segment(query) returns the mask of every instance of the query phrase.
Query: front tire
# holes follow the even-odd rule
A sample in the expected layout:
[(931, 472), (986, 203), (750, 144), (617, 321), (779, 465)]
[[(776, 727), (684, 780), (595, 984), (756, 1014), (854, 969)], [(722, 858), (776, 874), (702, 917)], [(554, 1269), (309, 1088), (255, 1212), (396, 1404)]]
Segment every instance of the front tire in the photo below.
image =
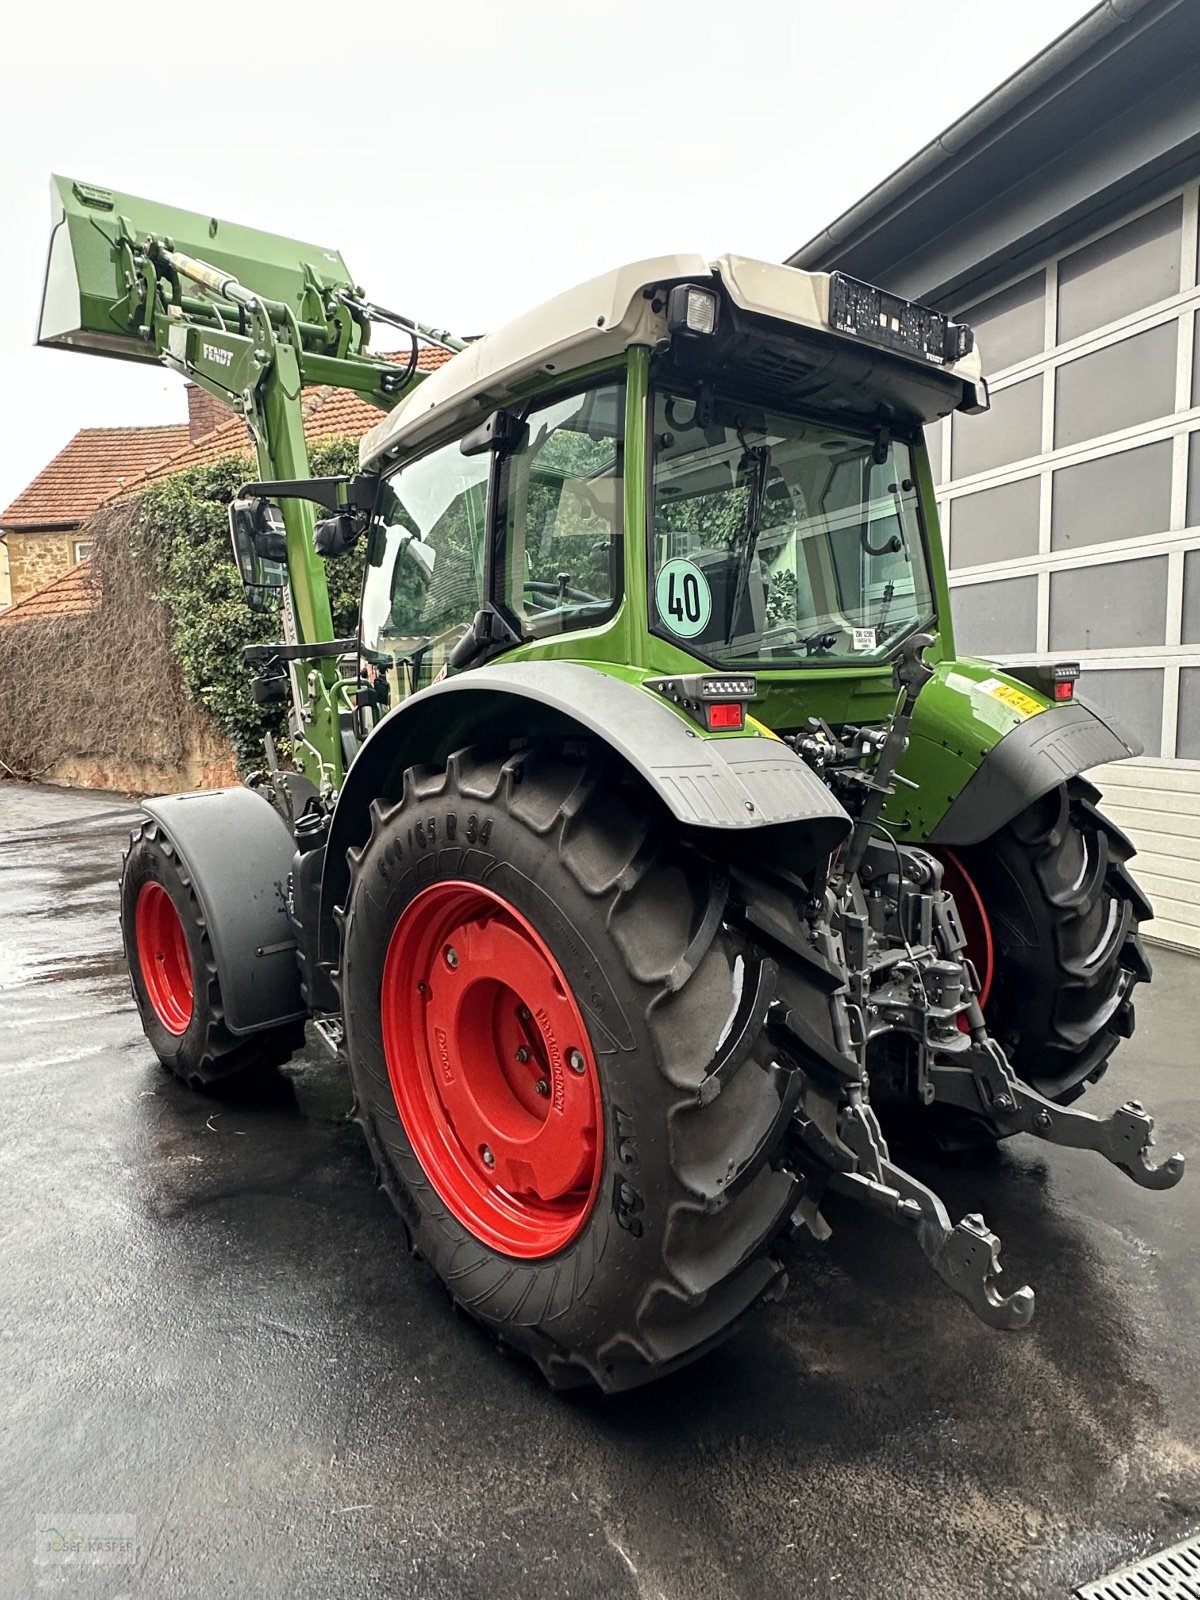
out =
[(355, 1103), (381, 1180), (419, 1252), (472, 1317), (535, 1360), (556, 1387), (591, 1381), (610, 1391), (632, 1387), (692, 1360), (725, 1337), (748, 1310), (785, 1280), (770, 1250), (797, 1201), (793, 1178), (770, 1165), (790, 1120), (782, 1085), (764, 1038), (764, 963), (730, 930), (727, 873), (673, 837), (638, 787), (563, 752), (541, 746), (510, 758), (460, 750), (443, 769), (411, 768), (399, 802), (373, 804), (371, 838), (352, 859), (340, 982)]
[(267, 1075), (305, 1043), (303, 1022), (291, 1022), (250, 1035), (236, 1037), (225, 1027), (220, 978), (195, 890), (170, 838), (156, 821), (149, 820), (132, 836), (121, 881), (121, 926), (132, 991), (148, 1041), (163, 1066), (191, 1088), (206, 1089)]

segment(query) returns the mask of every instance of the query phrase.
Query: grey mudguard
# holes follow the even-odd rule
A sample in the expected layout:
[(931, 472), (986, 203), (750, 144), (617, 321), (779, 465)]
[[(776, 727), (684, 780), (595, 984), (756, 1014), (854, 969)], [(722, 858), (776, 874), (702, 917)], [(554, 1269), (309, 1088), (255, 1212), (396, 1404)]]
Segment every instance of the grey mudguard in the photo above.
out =
[(247, 1034), (308, 1014), (301, 996), (294, 932), (286, 914), (286, 889), (295, 845), (287, 827), (268, 802), (251, 790), (239, 787), (175, 795), (143, 802), (143, 808), (167, 833), (196, 893), (217, 964), (226, 1024), (233, 1034)]
[(800, 828), (812, 853), (833, 850), (850, 834), (850, 816), (815, 774), (786, 744), (768, 737), (705, 739), (663, 700), (604, 672), (576, 663), (543, 661), (482, 666), (429, 687), (401, 704), (375, 728), (351, 768), (337, 805), (327, 851), (321, 906), (322, 950), (327, 955), (333, 906), (343, 903), (347, 882), (346, 850), (363, 845), (369, 832), (368, 806), (376, 796), (397, 794), (404, 769), (418, 762), (443, 762), (452, 751), (483, 738), (591, 733), (601, 739), (638, 773), (682, 826), (730, 831)]
[(1142, 754), (1141, 743), (1116, 729), (1084, 704), (1059, 705), (1019, 723), (992, 748), (928, 837), (930, 843), (970, 845), (984, 840), (1018, 815), (1025, 807), (1057, 785), (1093, 767)]

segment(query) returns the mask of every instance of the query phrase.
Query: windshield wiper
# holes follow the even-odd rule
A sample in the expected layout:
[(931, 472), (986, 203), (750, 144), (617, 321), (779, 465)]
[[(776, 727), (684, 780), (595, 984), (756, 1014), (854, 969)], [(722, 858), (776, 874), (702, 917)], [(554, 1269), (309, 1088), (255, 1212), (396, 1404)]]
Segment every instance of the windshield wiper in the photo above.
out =
[(737, 435), (744, 452), (738, 471), (740, 476), (744, 474), (748, 491), (746, 513), (743, 529), (743, 545), (731, 607), (728, 616), (724, 644), (731, 645), (739, 615), (747, 593), (752, 562), (755, 558), (762, 525), (762, 516), (767, 479), (771, 464), (771, 451), (767, 444), (749, 447), (740, 428)]

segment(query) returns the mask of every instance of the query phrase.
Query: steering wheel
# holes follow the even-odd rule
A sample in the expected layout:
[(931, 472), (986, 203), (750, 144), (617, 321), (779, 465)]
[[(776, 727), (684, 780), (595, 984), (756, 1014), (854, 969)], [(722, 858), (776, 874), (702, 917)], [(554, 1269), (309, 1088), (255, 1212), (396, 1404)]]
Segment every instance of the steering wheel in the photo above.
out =
[(561, 586), (557, 583), (540, 580), (526, 580), (522, 589), (532, 595), (535, 601), (544, 597), (547, 602), (543, 609), (552, 609), (554, 604), (567, 600), (588, 604), (608, 604), (606, 600), (588, 591), (574, 587), (569, 584)]

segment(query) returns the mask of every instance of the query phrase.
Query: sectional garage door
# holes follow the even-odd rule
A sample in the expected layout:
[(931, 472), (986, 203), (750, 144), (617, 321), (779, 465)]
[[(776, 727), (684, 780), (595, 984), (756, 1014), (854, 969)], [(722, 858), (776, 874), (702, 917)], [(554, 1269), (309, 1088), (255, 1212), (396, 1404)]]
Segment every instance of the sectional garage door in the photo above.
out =
[(1177, 189), (961, 314), (974, 324), (994, 397), (990, 415), (947, 419), (930, 437), (949, 564), (959, 651), (1002, 659), (1079, 659), (1083, 670), (1078, 693), (1138, 733), (1147, 755), (1093, 775), (1106, 792), (1107, 810), (1130, 833), (1140, 852), (1139, 876), (1157, 906), (1152, 937), (1200, 949), (1200, 339), (1197, 332), (1197, 184)]

